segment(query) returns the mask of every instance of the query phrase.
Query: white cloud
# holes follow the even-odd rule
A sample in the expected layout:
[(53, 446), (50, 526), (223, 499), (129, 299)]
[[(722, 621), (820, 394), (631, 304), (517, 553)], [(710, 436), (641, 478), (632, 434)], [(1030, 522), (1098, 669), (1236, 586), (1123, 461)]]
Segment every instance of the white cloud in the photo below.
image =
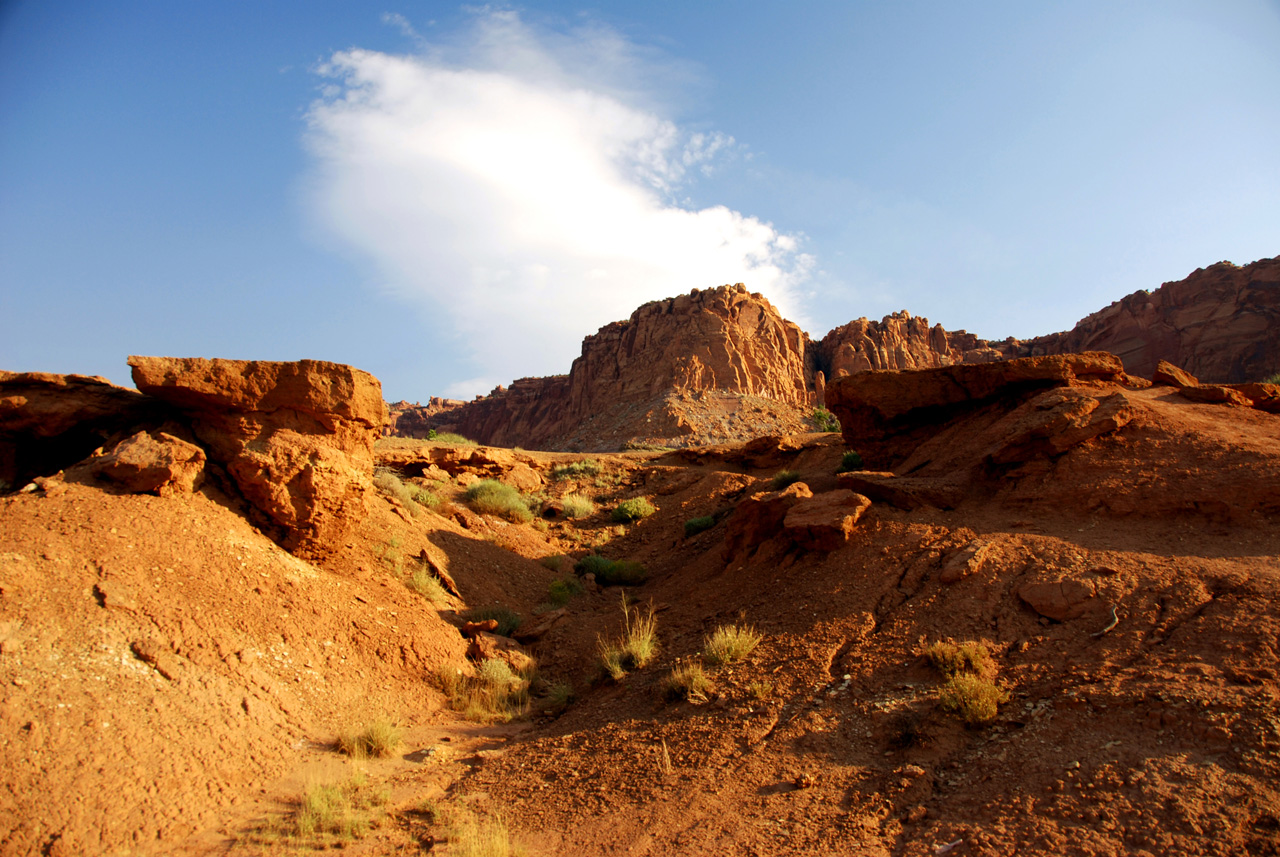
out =
[[(427, 47), (418, 55), (403, 56), (356, 49), (336, 53), (321, 70), (331, 87), (310, 110), (309, 146), (316, 158), (316, 200), (327, 226), (374, 261), (394, 293), (449, 316), (483, 378), (511, 378), (567, 371), (583, 336), (651, 300), (725, 283), (744, 282), (788, 312), (813, 261), (799, 251), (796, 237), (779, 233), (772, 225), (721, 206), (695, 210), (674, 203), (675, 193), (737, 143), (722, 133), (688, 133), (658, 112), (643, 84), (665, 72), (613, 32), (590, 29), (566, 34), (536, 32), (513, 13), (483, 10), (466, 43)], [(480, 391), (459, 382), (450, 389), (456, 395)]]

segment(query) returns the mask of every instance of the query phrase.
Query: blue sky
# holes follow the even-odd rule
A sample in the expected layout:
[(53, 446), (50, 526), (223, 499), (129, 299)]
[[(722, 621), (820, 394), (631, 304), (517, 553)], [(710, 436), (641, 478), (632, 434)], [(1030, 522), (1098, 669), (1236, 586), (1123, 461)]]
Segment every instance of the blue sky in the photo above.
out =
[(1226, 258), (1242, 264), (1280, 251), (1280, 2), (1196, 2), (613, 3), (470, 7), (430, 2), (86, 3), (0, 2), (0, 369), (100, 374), (128, 384), (128, 353), (345, 361), (377, 374), (389, 399), (474, 395), (517, 377), (566, 372), (585, 335), (652, 299), (743, 280), (817, 337), (850, 320), (903, 310), (992, 339), (1060, 331), (1112, 301)]

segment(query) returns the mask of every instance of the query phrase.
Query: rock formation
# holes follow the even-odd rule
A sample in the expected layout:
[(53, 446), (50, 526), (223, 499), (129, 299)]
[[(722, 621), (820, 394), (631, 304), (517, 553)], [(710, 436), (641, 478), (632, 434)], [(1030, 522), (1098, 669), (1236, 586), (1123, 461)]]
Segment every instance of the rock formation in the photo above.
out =
[(448, 426), (470, 438), (496, 445), (555, 446), (591, 420), (601, 427), (616, 422), (634, 436), (640, 420), (658, 421), (651, 434), (669, 436), (689, 433), (676, 415), (663, 412), (662, 400), (666, 394), (709, 391), (761, 397), (799, 407), (810, 407), (812, 399), (806, 371), (807, 336), (797, 325), (783, 319), (766, 299), (739, 284), (700, 291), (643, 305), (625, 322), (610, 323), (585, 340), (568, 376), (523, 379), (448, 414)]
[(52, 474), (79, 461), (136, 424), (160, 419), (155, 402), (132, 390), (114, 385), (104, 378), (75, 375), (0, 372), (0, 484), (19, 488), (36, 476)]
[[(877, 322), (863, 318), (834, 329), (816, 342), (741, 285), (711, 289), (641, 306), (627, 322), (611, 324), (586, 339), (569, 375), (523, 379), (469, 403), (433, 399), (428, 406), (396, 406), (395, 435), (424, 436), (431, 427), (457, 431), (484, 443), (557, 449), (608, 450), (636, 441), (677, 447), (734, 438), (749, 428), (730, 424), (729, 417), (754, 424), (756, 434), (798, 431), (809, 409), (825, 402), (826, 386), (841, 377), (871, 371), (924, 369), (1090, 351), (1114, 352), (1136, 375), (1150, 376), (1162, 358), (1218, 383), (1257, 382), (1280, 370), (1280, 257), (1240, 267), (1223, 262), (1150, 292), (1140, 291), (1081, 321), (1072, 331), (1025, 340), (986, 341), (964, 330), (951, 331), (902, 310)], [(758, 402), (734, 415), (728, 398), (754, 396), (793, 410), (789, 419), (762, 415)], [(698, 395), (724, 399), (702, 407), (689, 401)]]
[(307, 360), (293, 363), (134, 356), (129, 359), (135, 383), (143, 393), (178, 407), (190, 420), (194, 433), (209, 449), (210, 458), (223, 465), (248, 501), (286, 531), (282, 545), (301, 556), (318, 556), (340, 544), (364, 515), (366, 495), (372, 486), (373, 444), (380, 433), (385, 416), (380, 383), (371, 374), (340, 364)]
[(1138, 291), (1081, 320), (1072, 330), (1017, 343), (1009, 356), (1104, 350), (1118, 355), (1131, 373), (1150, 378), (1160, 360), (1166, 360), (1201, 378), (1218, 383), (1239, 383), (1260, 381), (1280, 370), (1280, 256), (1240, 266), (1225, 261), (1197, 270), (1181, 281), (1166, 283), (1153, 292)]

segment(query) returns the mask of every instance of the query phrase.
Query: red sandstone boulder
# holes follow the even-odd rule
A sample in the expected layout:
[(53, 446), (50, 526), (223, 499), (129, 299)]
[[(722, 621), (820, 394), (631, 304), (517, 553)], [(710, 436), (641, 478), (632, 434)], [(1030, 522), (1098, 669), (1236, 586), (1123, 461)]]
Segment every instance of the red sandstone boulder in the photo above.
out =
[(804, 482), (796, 482), (780, 491), (759, 492), (739, 502), (725, 528), (725, 546), (722, 554), (723, 560), (727, 562), (780, 534), (787, 514), (798, 501), (814, 497), (813, 493)]
[(203, 448), (167, 433), (158, 431), (153, 433), (140, 432), (122, 441), (107, 452), (87, 459), (81, 467), (131, 493), (150, 493), (165, 497), (177, 494), (190, 494), (203, 477), (206, 458)]
[(1238, 390), (1231, 387), (1216, 385), (1201, 385), (1194, 387), (1187, 387), (1179, 390), (1179, 395), (1193, 402), (1212, 404), (1223, 404), (1244, 407), (1253, 407), (1254, 401)]
[(286, 531), (281, 544), (302, 557), (320, 557), (345, 541), (365, 514), (366, 497), (372, 489), (373, 443), (380, 434), (385, 413), (380, 384), (372, 375), (345, 365), (309, 360), (291, 363), (135, 356), (129, 359), (135, 383), (142, 392), (176, 406), (187, 414), (197, 437), (208, 446), (211, 457), (223, 465), (248, 501)]
[(1199, 385), (1199, 381), (1195, 377), (1165, 360), (1160, 360), (1157, 365), (1152, 375), (1153, 384), (1184, 388), (1195, 387)]
[(1058, 581), (1028, 584), (1021, 587), (1017, 593), (1020, 599), (1040, 615), (1055, 621), (1065, 621), (1083, 616), (1092, 610), (1092, 600), (1095, 596), (1095, 587), (1088, 582), (1068, 579)]
[(790, 507), (783, 520), (784, 534), (801, 547), (810, 550), (829, 552), (843, 546), (851, 535), (858, 520), (871, 505), (869, 498), (849, 490), (835, 490), (800, 500)]

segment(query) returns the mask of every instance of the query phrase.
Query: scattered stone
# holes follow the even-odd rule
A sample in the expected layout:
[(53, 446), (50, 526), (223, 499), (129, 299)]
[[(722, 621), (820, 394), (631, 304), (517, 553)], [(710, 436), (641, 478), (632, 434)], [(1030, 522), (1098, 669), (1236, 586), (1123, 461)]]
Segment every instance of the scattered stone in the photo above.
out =
[(535, 642), (540, 639), (569, 614), (566, 608), (557, 608), (546, 612), (536, 617), (534, 621), (527, 624), (523, 624), (513, 632), (513, 637), (519, 642), (525, 644)]
[(1152, 375), (1152, 384), (1182, 388), (1193, 388), (1199, 386), (1199, 381), (1191, 374), (1165, 360), (1159, 360)]
[(534, 661), (514, 639), (479, 630), (472, 638), (466, 654), (468, 658), (478, 662), (495, 658), (505, 661), (513, 672), (521, 673), (535, 666)]
[(979, 571), (993, 551), (993, 543), (983, 540), (974, 540), (950, 556), (945, 563), (940, 574), (940, 581), (945, 584), (953, 584)]
[(143, 431), (137, 433), (122, 441), (109, 451), (89, 458), (78, 467), (98, 475), (130, 493), (151, 493), (164, 497), (191, 493), (203, 477), (206, 455), (200, 447), (167, 433), (159, 431), (152, 433)]

